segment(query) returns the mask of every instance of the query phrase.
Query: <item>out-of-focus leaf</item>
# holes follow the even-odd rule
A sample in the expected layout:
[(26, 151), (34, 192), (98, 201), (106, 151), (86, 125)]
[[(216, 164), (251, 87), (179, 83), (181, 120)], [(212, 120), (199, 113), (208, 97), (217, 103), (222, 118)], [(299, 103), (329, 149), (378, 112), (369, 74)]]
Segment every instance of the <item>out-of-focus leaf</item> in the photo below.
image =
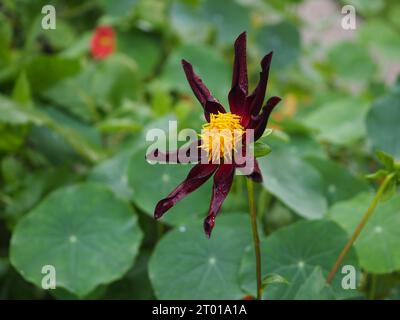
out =
[(246, 249), (251, 249), (251, 234), (248, 226), (249, 220), (245, 215), (232, 214), (225, 216), (221, 215), (218, 219), (212, 235), (209, 240), (203, 232), (202, 221), (197, 221), (174, 230), (166, 235), (157, 245), (149, 264), (149, 276), (158, 299), (239, 299), (243, 297), (243, 293), (239, 285), (238, 273), (241, 259)]
[(0, 96), (0, 122), (3, 123), (13, 125), (22, 125), (31, 123), (41, 125), (46, 121), (46, 117), (42, 116), (40, 113), (30, 109), (21, 107), (20, 105), (5, 97)]
[(202, 79), (214, 96), (226, 105), (227, 95), (229, 91), (231, 72), (229, 65), (219, 52), (213, 48), (203, 45), (183, 45), (183, 46), (176, 48), (169, 57), (165, 65), (161, 78), (170, 89), (178, 90), (192, 96), (193, 94), (187, 81), (181, 64), (181, 60), (184, 59), (191, 63), (196, 73), (199, 74)]
[(116, 2), (111, 2), (107, 0), (99, 0), (98, 2), (106, 14), (112, 17), (118, 17), (116, 18), (127, 16), (133, 14), (133, 10), (136, 5), (138, 2), (138, 0), (119, 0)]
[(31, 103), (31, 96), (30, 85), (27, 79), (25, 72), (22, 72), (17, 79), (17, 80), (14, 86), (12, 94), (12, 97), (14, 101), (21, 105), (29, 106)]
[(11, 242), (11, 261), (14, 267), (22, 274), (24, 278), (40, 287), (42, 282), (43, 275), (41, 271), (44, 265), (53, 265), (56, 271), (56, 283), (58, 287), (64, 288), (79, 296), (85, 296), (99, 285), (110, 282), (121, 277), (131, 266), (136, 255), (142, 238), (142, 233), (138, 226), (136, 217), (132, 213), (127, 203), (118, 199), (109, 191), (100, 185), (90, 184), (82, 184), (57, 190), (47, 197), (43, 202), (20, 221), (15, 229)]
[(368, 137), (375, 149), (383, 151), (393, 156), (396, 160), (400, 160), (400, 127), (399, 123), (400, 115), (400, 92), (394, 90), (392, 93), (376, 100), (373, 104), (367, 116), (367, 131)]
[(68, 48), (75, 40), (76, 36), (75, 31), (70, 24), (58, 18), (56, 21), (56, 29), (43, 30), (42, 32), (52, 49), (59, 50)]
[(196, 42), (200, 40), (204, 40), (210, 30), (217, 30), (217, 41), (223, 44), (231, 44), (238, 35), (242, 32), (250, 29), (250, 14), (249, 9), (238, 1), (232, 0), (227, 7), (225, 0), (202, 0), (195, 4), (183, 1), (174, 1), (171, 8), (171, 18), (174, 29), (188, 42)]
[[(314, 271), (315, 267), (320, 267), (324, 278), (326, 277), (348, 238), (345, 231), (332, 221), (322, 220), (317, 221), (300, 221), (287, 227), (278, 230), (261, 242), (261, 251), (262, 259), (265, 263), (262, 264), (262, 274), (276, 273), (288, 280), (289, 286), (284, 284), (269, 286), (264, 292), (265, 299), (293, 299)], [(251, 294), (256, 293), (255, 270), (255, 259), (253, 250), (249, 250), (243, 258), (241, 266), (241, 280), (242, 288), (247, 292)], [(336, 298), (345, 298), (355, 294), (341, 288), (341, 277), (336, 277), (332, 285)], [(357, 267), (357, 262), (353, 248), (344, 260), (343, 265), (349, 264)]]
[(26, 67), (26, 73), (33, 92), (37, 92), (42, 91), (54, 85), (59, 81), (76, 74), (80, 71), (80, 64), (79, 60), (75, 59), (66, 58), (55, 56), (40, 55), (35, 57), (30, 60)]
[(367, 50), (362, 46), (355, 43), (347, 42), (340, 42), (329, 51), (328, 57), (329, 61), (337, 75), (346, 80), (366, 81), (371, 78), (376, 70), (376, 67)]
[(92, 161), (96, 161), (102, 156), (100, 148), (101, 144), (101, 138), (99, 133), (96, 129), (85, 124), (61, 112), (54, 108), (45, 108), (45, 115), (48, 116), (47, 126), (33, 127), (30, 133), (30, 139), (34, 146), (55, 163), (64, 163), (72, 160), (76, 160), (78, 154)]
[(350, 145), (365, 136), (366, 132), (365, 123), (365, 119), (368, 108), (368, 104), (355, 98), (348, 97), (345, 99), (340, 99), (323, 105), (319, 108), (307, 115), (304, 120), (307, 125), (317, 130), (319, 139), (340, 145)]
[[(400, 236), (398, 231), (400, 227), (400, 196), (395, 196), (390, 199), (378, 204), (373, 215), (363, 229), (355, 244), (356, 249), (360, 264), (366, 271), (374, 273), (389, 273), (400, 269), (400, 253), (398, 249), (400, 246)], [(371, 203), (373, 198), (373, 194), (367, 193), (363, 193), (349, 200), (334, 205), (329, 212), (329, 216), (338, 223), (350, 234), (354, 232), (354, 230)]]
[(256, 41), (260, 54), (263, 56), (272, 50), (274, 53), (272, 63), (273, 67), (278, 69), (284, 67), (294, 64), (298, 59), (300, 52), (300, 35), (296, 26), (289, 22), (285, 21), (272, 25), (266, 25), (259, 30), (256, 36)]
[(119, 33), (118, 36), (118, 50), (122, 52), (131, 58), (136, 62), (138, 71), (142, 77), (146, 77), (152, 73), (157, 65), (161, 57), (162, 53), (162, 39), (154, 34), (137, 31), (129, 31), (131, 32)]
[(377, 18), (375, 19), (371, 19), (364, 21), (360, 28), (360, 34), (359, 32), (360, 41), (365, 44), (374, 49), (378, 49), (380, 53), (387, 57), (396, 59), (400, 53), (400, 39), (397, 31), (393, 28), (386, 21), (382, 19)]
[(377, 14), (384, 9), (385, 5), (385, 1), (383, 0), (370, 1), (366, 0), (350, 0), (342, 1), (344, 0), (340, 1), (345, 5), (351, 5), (355, 7), (357, 11), (358, 11), (363, 15), (375, 15)]

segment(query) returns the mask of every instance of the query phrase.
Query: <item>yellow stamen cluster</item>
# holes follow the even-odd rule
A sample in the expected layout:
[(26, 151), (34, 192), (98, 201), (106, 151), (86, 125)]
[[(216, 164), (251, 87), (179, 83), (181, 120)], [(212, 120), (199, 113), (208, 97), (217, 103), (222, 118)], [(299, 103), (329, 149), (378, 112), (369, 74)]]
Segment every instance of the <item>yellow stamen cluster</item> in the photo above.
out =
[(199, 136), (201, 137), (202, 145), (198, 147), (201, 148), (207, 152), (209, 161), (218, 162), (222, 157), (226, 160), (231, 160), (233, 151), (237, 151), (236, 146), (244, 133), (245, 129), (240, 123), (240, 116), (230, 113), (219, 113), (217, 114), (210, 113), (210, 122), (203, 125), (202, 132)]

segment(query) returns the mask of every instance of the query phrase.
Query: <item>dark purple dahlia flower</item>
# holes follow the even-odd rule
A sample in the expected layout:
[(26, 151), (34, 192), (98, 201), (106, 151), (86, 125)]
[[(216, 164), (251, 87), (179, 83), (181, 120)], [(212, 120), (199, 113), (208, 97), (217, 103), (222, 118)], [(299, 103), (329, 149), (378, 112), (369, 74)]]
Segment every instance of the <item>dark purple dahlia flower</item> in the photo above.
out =
[[(246, 130), (251, 129), (254, 135), (254, 141), (258, 140), (264, 133), (270, 113), (281, 99), (275, 96), (269, 98), (263, 106), (272, 56), (272, 52), (268, 53), (261, 61), (261, 67), (260, 78), (257, 86), (252, 93), (248, 96), (248, 84), (246, 54), (246, 33), (244, 32), (236, 40), (234, 46), (235, 55), (233, 68), (232, 87), (228, 96), (230, 112), (226, 112), (225, 108), (220, 103), (210, 92), (199, 77), (194, 71), (192, 65), (183, 59), (182, 64), (188, 81), (195, 95), (203, 107), (205, 118), (207, 122), (202, 128), (206, 130), (224, 129), (229, 131), (238, 130), (245, 135)], [(209, 238), (215, 223), (215, 218), (222, 204), (229, 192), (233, 181), (235, 170), (242, 167), (234, 161), (227, 163), (223, 160), (216, 162), (212, 153), (214, 144), (202, 135), (200, 140), (195, 142), (200, 150), (209, 154), (207, 163), (202, 162), (197, 164), (192, 168), (184, 181), (166, 197), (158, 202), (155, 209), (154, 215), (157, 220), (168, 210), (184, 197), (198, 188), (214, 174), (214, 181), (210, 205), (207, 216), (204, 221), (204, 230)], [(246, 176), (257, 182), (262, 182), (262, 176), (256, 159), (254, 159), (254, 166), (252, 172)], [(190, 150), (179, 150), (161, 155), (167, 162), (171, 159), (176, 159), (176, 154)], [(160, 158), (161, 152), (157, 149), (147, 156), (148, 159)], [(229, 138), (218, 133), (213, 135), (214, 141)], [(220, 149), (222, 158), (224, 153), (233, 151)], [(200, 153), (196, 152), (195, 158), (200, 161)]]

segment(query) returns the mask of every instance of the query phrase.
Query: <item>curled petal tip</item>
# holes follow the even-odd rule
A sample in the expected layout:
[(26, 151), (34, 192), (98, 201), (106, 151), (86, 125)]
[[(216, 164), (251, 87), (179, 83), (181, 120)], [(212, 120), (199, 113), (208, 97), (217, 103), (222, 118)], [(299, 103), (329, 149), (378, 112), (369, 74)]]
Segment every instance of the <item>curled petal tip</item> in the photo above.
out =
[(215, 218), (214, 216), (210, 216), (206, 218), (205, 218), (203, 226), (204, 226), (204, 231), (207, 237), (210, 238), (211, 234), (215, 224)]
[(157, 203), (154, 213), (154, 218), (158, 220), (159, 219), (163, 216), (163, 214), (173, 206), (173, 204), (169, 201), (165, 199), (163, 199)]

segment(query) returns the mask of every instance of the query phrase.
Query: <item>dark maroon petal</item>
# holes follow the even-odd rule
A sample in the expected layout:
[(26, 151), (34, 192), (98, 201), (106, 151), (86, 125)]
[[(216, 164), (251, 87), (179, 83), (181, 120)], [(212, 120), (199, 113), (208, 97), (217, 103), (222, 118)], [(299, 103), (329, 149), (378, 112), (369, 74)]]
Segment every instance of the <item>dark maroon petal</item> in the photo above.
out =
[(254, 129), (254, 141), (256, 141), (262, 136), (264, 132), (270, 115), (273, 109), (281, 100), (281, 98), (276, 96), (272, 96), (274, 97), (269, 98), (261, 113), (257, 117), (253, 117), (251, 123), (252, 121), (252, 126)]
[(234, 61), (232, 81), (232, 87), (228, 97), (231, 112), (240, 115), (244, 113), (245, 107), (245, 99), (248, 93), (248, 78), (247, 73), (246, 50), (246, 34), (244, 31), (236, 40), (234, 46), (234, 50), (235, 56)]
[(176, 150), (169, 152), (164, 152), (159, 150), (158, 148), (153, 150), (145, 156), (147, 160), (164, 162), (165, 163), (182, 163), (180, 160), (182, 159), (181, 156), (185, 157), (187, 161), (183, 163), (194, 163), (198, 162), (201, 158), (203, 150), (197, 146), (200, 146), (201, 142), (200, 140), (196, 140), (188, 146), (182, 147)]
[[(224, 108), (219, 102), (211, 101), (207, 101), (204, 110), (205, 108), (205, 113), (211, 114), (210, 113), (218, 114), (218, 112), (223, 113), (225, 113), (226, 112)], [(206, 120), (209, 121), (209, 119)]]
[(239, 87), (244, 93), (246, 96), (248, 93), (248, 79), (247, 72), (246, 49), (246, 32), (242, 32), (236, 40), (234, 46), (234, 52), (235, 54), (233, 70), (232, 84), (232, 88)]
[(264, 101), (265, 95), (268, 79), (270, 66), (272, 58), (273, 53), (272, 51), (262, 58), (261, 64), (262, 70), (260, 73), (260, 78), (259, 82), (257, 86), (251, 95), (247, 98), (247, 108), (246, 113), (256, 116), (260, 111)]
[(192, 65), (185, 60), (182, 60), (182, 65), (187, 79), (191, 87), (193, 92), (202, 106), (203, 106), (206, 120), (209, 121), (209, 114), (212, 113), (225, 112), (223, 106), (219, 103), (217, 99), (213, 97), (213, 96), (197, 74), (194, 71)]
[(215, 174), (214, 177), (213, 191), (209, 209), (208, 214), (204, 221), (204, 231), (209, 238), (215, 223), (215, 218), (223, 202), (227, 196), (229, 192), (234, 178), (235, 166), (232, 164), (221, 164)]
[(218, 167), (218, 165), (210, 164), (197, 164), (192, 168), (187, 177), (181, 184), (177, 186), (175, 190), (170, 193), (167, 197), (159, 201), (156, 206), (154, 213), (154, 218), (158, 219), (168, 210), (184, 197), (194, 191), (207, 181), (210, 177), (215, 171)]
[(235, 114), (239, 115), (243, 115), (245, 111), (245, 107), (246, 95), (239, 87), (235, 87), (230, 90), (230, 91), (228, 95), (228, 99), (230, 107), (230, 111)]
[(263, 180), (262, 174), (259, 167), (258, 161), (255, 158), (254, 161), (254, 167), (253, 171), (250, 175), (246, 176), (254, 181), (254, 182), (261, 183)]

